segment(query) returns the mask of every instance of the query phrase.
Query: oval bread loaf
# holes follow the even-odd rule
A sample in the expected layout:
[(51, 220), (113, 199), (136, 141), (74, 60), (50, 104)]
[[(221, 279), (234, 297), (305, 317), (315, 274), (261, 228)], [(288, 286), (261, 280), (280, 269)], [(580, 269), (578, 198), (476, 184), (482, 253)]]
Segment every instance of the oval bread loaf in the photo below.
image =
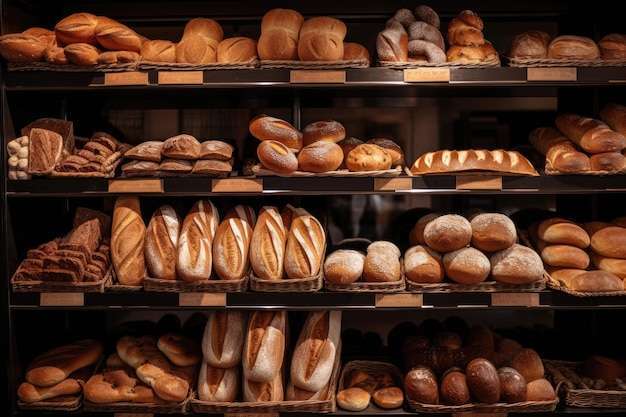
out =
[(177, 250), (176, 268), (178, 275), (183, 281), (190, 282), (201, 281), (210, 279), (212, 272), (213, 258), (212, 249), (215, 233), (219, 224), (219, 214), (217, 209), (211, 201), (206, 199), (201, 199), (196, 202), (185, 216), (180, 232)]
[(166, 204), (156, 209), (152, 216), (147, 226), (144, 244), (144, 253), (148, 270), (153, 278), (173, 280), (177, 279), (176, 270), (176, 263), (178, 242), (181, 226), (181, 220), (174, 208)]
[(113, 211), (111, 235), (111, 259), (117, 278), (122, 285), (140, 285), (147, 274), (147, 268), (144, 253), (144, 242), (146, 231), (146, 226), (142, 219), (139, 199), (135, 196), (121, 196), (116, 199)]
[(326, 236), (325, 231), (320, 222), (313, 216), (309, 214), (305, 214), (297, 217), (292, 221), (288, 235), (286, 245), (286, 253), (284, 265), (285, 274), (291, 279), (305, 278), (317, 275), (322, 267), (323, 257), (326, 247)]
[[(283, 364), (286, 338), (287, 315), (286, 311), (256, 310), (250, 314), (246, 329), (246, 335), (243, 348), (242, 367), (245, 381), (250, 381), (260, 383), (273, 383), (278, 379), (282, 379), (281, 371)], [(254, 384), (247, 389), (255, 388)], [(246, 388), (244, 383), (244, 393)]]
[(204, 330), (201, 344), (204, 360), (211, 366), (223, 368), (230, 368), (238, 366), (241, 362), (243, 351), (243, 347), (241, 341), (245, 339), (246, 333), (246, 327), (248, 323), (248, 315), (245, 311), (233, 310), (210, 310), (208, 314), (207, 321)]
[(216, 230), (213, 245), (213, 267), (217, 276), (223, 280), (241, 280), (248, 271), (249, 267), (249, 257), (251, 237), (256, 223), (256, 215), (251, 207), (242, 205), (237, 205), (228, 212)]
[(252, 249), (249, 254), (251, 267), (258, 278), (265, 280), (278, 280), (283, 278), (285, 249), (286, 245), (287, 234), (280, 211), (274, 206), (266, 206), (261, 209), (252, 234), (251, 241), (251, 245)]

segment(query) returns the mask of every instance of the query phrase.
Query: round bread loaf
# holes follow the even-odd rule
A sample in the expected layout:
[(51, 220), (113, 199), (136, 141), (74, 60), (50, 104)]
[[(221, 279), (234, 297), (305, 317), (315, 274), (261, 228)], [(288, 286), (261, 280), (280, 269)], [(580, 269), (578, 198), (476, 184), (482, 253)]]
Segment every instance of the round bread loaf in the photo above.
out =
[(298, 36), (301, 26), (304, 21), (304, 17), (296, 10), (281, 8), (274, 8), (264, 14), (261, 21), (261, 34), (260, 34), (257, 47), (260, 60), (294, 60), (298, 59), (297, 48), (298, 40)]
[(257, 156), (262, 165), (268, 169), (277, 173), (286, 175), (295, 172), (298, 168), (298, 162), (296, 154), (283, 143), (276, 140), (266, 140), (260, 142), (257, 147)]
[(569, 59), (592, 60), (600, 58), (600, 49), (594, 40), (584, 36), (570, 35), (562, 35), (553, 39), (548, 46), (548, 58), (553, 59)]
[(344, 127), (340, 122), (330, 119), (328, 120), (323, 120), (314, 122), (307, 125), (303, 130), (303, 146), (306, 146), (312, 143), (319, 141), (339, 142), (345, 139), (346, 132)]
[(347, 32), (347, 28), (344, 22), (333, 17), (327, 16), (316, 16), (305, 20), (301, 25), (297, 44), (298, 58), (302, 61), (337, 61), (343, 59), (343, 42)]
[(404, 165), (404, 153), (402, 149), (399, 144), (392, 140), (387, 138), (371, 138), (366, 143), (374, 144), (379, 146), (386, 150), (391, 157), (391, 166)]
[(420, 244), (426, 244), (424, 237), (424, 229), (427, 224), (432, 220), (442, 214), (434, 212), (424, 215), (419, 218), (411, 230), (409, 234), (409, 244), (412, 246)]
[(514, 368), (508, 366), (504, 366), (497, 369), (500, 383), (500, 402), (513, 403), (522, 402), (526, 400), (527, 392), (527, 383), (521, 373), (520, 373)]
[(390, 241), (384, 240), (377, 240), (372, 242), (367, 246), (366, 251), (368, 253), (377, 251), (381, 251), (386, 254), (399, 258), (401, 256), (401, 252), (397, 245)]
[(377, 145), (369, 143), (364, 143), (357, 146), (348, 153), (345, 159), (345, 163), (348, 170), (356, 172), (365, 171), (387, 170), (391, 168), (392, 158), (388, 152), (383, 148)]
[(472, 247), (464, 247), (459, 249), (444, 253), (442, 260), (445, 274), (447, 277), (455, 282), (463, 284), (476, 284), (484, 281), (489, 275), (491, 267), (490, 262), (486, 255), (481, 251)]
[(403, 260), (404, 264), (404, 272), (407, 279), (417, 283), (439, 283), (443, 281), (444, 277), (442, 258), (440, 253), (425, 245), (416, 245), (411, 247), (405, 252)]
[(558, 281), (562, 285), (566, 287), (570, 287), (571, 281), (575, 276), (581, 273), (587, 271), (584, 269), (572, 268), (554, 267), (547, 265), (546, 270), (554, 280)]
[(404, 399), (404, 394), (401, 388), (392, 386), (379, 389), (373, 392), (372, 399), (377, 406), (383, 409), (395, 409), (401, 407), (403, 403)]
[(344, 51), (343, 60), (367, 60), (368, 66), (371, 61), (371, 56), (369, 50), (363, 45), (359, 43), (353, 42), (344, 42)]
[(267, 140), (276, 140), (284, 144), (289, 148), (297, 151), (302, 148), (302, 133), (287, 121), (274, 117), (263, 114), (261, 114), (254, 117), (249, 123), (249, 131), (254, 137), (262, 141)]
[(538, 281), (543, 278), (544, 267), (541, 257), (532, 248), (515, 243), (514, 245), (506, 249), (493, 253), (490, 258), (491, 268), (491, 275), (494, 280), (500, 282), (514, 284), (526, 284)]
[(467, 382), (470, 392), (477, 402), (492, 404), (500, 400), (500, 382), (497, 370), (493, 364), (488, 359), (482, 358), (475, 358), (468, 363), (466, 367), (466, 374)]
[(545, 370), (542, 359), (537, 352), (533, 348), (524, 347), (517, 352), (510, 361), (508, 365), (509, 366), (515, 369), (523, 376), (524, 380), (528, 383), (537, 379), (545, 377)]
[(626, 228), (611, 225), (602, 228), (597, 231), (591, 236), (590, 247), (594, 252), (607, 257), (626, 259)]
[(398, 281), (401, 277), (401, 270), (400, 257), (401, 253), (398, 247), (394, 243), (383, 241), (376, 241), (369, 245), (364, 261), (363, 270), (363, 280), (369, 282), (393, 282)]
[(569, 244), (581, 248), (586, 248), (590, 243), (590, 238), (588, 234), (583, 228), (572, 221), (559, 217), (554, 217), (542, 221), (538, 224), (537, 233), (539, 238), (548, 243)]
[(555, 390), (550, 381), (545, 378), (540, 378), (533, 381), (527, 383), (527, 392), (526, 401), (551, 401), (556, 398), (556, 394)]
[(426, 404), (439, 404), (439, 388), (437, 378), (432, 369), (424, 365), (417, 365), (409, 370), (405, 375), (404, 384), (404, 391), (406, 395), (410, 400)]
[(351, 387), (339, 391), (336, 395), (336, 401), (338, 406), (343, 409), (349, 411), (362, 411), (368, 407), (371, 399), (370, 393), (363, 389), (358, 387)]
[(626, 34), (620, 33), (610, 33), (601, 38), (597, 43), (600, 50), (601, 55), (601, 59), (608, 60), (622, 60), (626, 59)]
[(257, 42), (254, 38), (239, 36), (234, 36), (221, 40), (217, 47), (217, 62), (222, 63), (247, 63), (257, 57)]
[(472, 230), (470, 222), (463, 216), (456, 214), (446, 214), (436, 217), (425, 225), (423, 235), (426, 244), (433, 249), (440, 252), (447, 252), (462, 248), (470, 244), (472, 236)]
[(330, 253), (325, 259), (323, 269), (325, 279), (331, 283), (340, 284), (349, 284), (355, 282), (360, 279), (363, 274), (365, 255), (361, 252), (350, 249), (339, 249)]
[(298, 164), (300, 170), (306, 172), (320, 173), (337, 170), (343, 161), (343, 152), (340, 146), (336, 142), (318, 141), (305, 146), (299, 151), (297, 156)]
[(504, 214), (500, 213), (481, 213), (472, 217), (470, 221), (472, 232), (471, 245), (481, 250), (488, 252), (493, 252), (502, 250), (510, 247), (517, 242), (517, 232), (516, 227), (512, 220)]
[(542, 59), (547, 58), (548, 50), (548, 46), (551, 39), (549, 34), (540, 30), (529, 30), (514, 36), (509, 46), (507, 53), (509, 58), (520, 59)]
[(467, 404), (471, 402), (471, 394), (468, 387), (465, 373), (460, 370), (454, 370), (445, 373), (441, 380), (440, 389), (441, 400), (444, 404), (456, 406)]

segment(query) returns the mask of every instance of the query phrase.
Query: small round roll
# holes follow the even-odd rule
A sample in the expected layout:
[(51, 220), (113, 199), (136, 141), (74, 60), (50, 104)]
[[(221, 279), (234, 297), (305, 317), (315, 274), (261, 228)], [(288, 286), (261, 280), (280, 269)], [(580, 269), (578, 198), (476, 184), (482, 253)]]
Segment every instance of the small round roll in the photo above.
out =
[(369, 405), (371, 398), (370, 393), (361, 388), (357, 387), (352, 387), (350, 388), (344, 389), (338, 392), (336, 396), (336, 401), (338, 406), (343, 409), (349, 411), (361, 411), (366, 409)]
[(303, 147), (299, 152), (297, 156), (298, 164), (300, 170), (306, 172), (321, 173), (335, 170), (339, 168), (343, 161), (343, 152), (340, 146), (336, 142), (318, 141)]
[(512, 246), (517, 240), (517, 231), (514, 223), (507, 215), (500, 213), (482, 213), (473, 217), (470, 222), (472, 230), (472, 236), (471, 245), (479, 249), (488, 252), (493, 252), (502, 250)]
[(339, 249), (330, 253), (325, 259), (323, 269), (325, 279), (331, 283), (340, 284), (349, 284), (355, 282), (362, 277), (365, 257), (364, 253), (351, 249)]
[(312, 143), (319, 141), (339, 142), (345, 139), (346, 132), (344, 126), (339, 122), (335, 120), (321, 120), (323, 121), (318, 121), (308, 124), (303, 130), (303, 146), (306, 146)]
[(274, 117), (263, 114), (260, 114), (253, 118), (249, 124), (249, 131), (254, 137), (262, 141), (267, 140), (275, 140), (284, 144), (289, 148), (297, 151), (301, 149), (303, 145), (302, 138), (302, 133), (287, 121)]
[(270, 170), (280, 174), (290, 174), (294, 172), (298, 169), (298, 161), (295, 153), (288, 148), (285, 144), (275, 140), (267, 140), (259, 143), (257, 147), (257, 157), (263, 166)]

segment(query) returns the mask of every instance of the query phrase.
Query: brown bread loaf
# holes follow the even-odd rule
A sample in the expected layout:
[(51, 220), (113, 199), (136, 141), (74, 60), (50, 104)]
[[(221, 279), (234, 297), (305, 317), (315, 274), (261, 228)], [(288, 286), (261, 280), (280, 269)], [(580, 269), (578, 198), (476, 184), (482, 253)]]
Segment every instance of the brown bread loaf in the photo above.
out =
[(470, 244), (472, 237), (472, 230), (470, 222), (463, 216), (456, 214), (444, 214), (434, 218), (424, 226), (423, 236), (426, 244), (434, 250), (441, 252), (448, 252), (465, 247)]
[(626, 34), (620, 33), (609, 33), (601, 38), (597, 43), (600, 50), (601, 59), (606, 60), (622, 60), (626, 59)]
[(363, 411), (370, 405), (371, 395), (368, 391), (358, 387), (351, 387), (342, 390), (337, 393), (336, 398), (337, 405), (343, 410), (352, 411)]
[(349, 171), (357, 172), (368, 171), (387, 170), (391, 168), (393, 160), (389, 152), (384, 148), (374, 143), (367, 142), (358, 145), (351, 149), (347, 155), (345, 155), (345, 164)]
[(556, 116), (555, 123), (559, 130), (569, 138), (573, 142), (589, 153), (600, 153), (605, 152), (620, 151), (626, 147), (626, 136), (611, 129), (606, 123), (599, 119), (592, 118), (572, 113), (566, 113)]
[(489, 275), (491, 268), (491, 264), (484, 252), (472, 247), (464, 247), (448, 252), (444, 253), (442, 260), (445, 274), (449, 279), (461, 284), (476, 284), (485, 281)]
[(344, 159), (344, 155), (340, 146), (336, 142), (322, 141), (318, 141), (302, 147), (297, 155), (298, 166), (300, 171), (318, 173), (333, 171), (339, 168)]
[(246, 311), (230, 310), (210, 310), (208, 314), (207, 322), (204, 329), (201, 346), (203, 353), (204, 359), (209, 366), (224, 368), (232, 368), (237, 366), (241, 363), (243, 348), (241, 341), (245, 339), (246, 333), (246, 327), (248, 323), (248, 315)]
[(195, 340), (190, 337), (177, 332), (168, 332), (159, 336), (157, 343), (158, 348), (174, 365), (182, 367), (188, 367), (196, 365), (200, 363), (202, 359), (202, 352), (200, 344)]
[(426, 366), (422, 365), (417, 365), (409, 370), (405, 375), (404, 384), (404, 391), (408, 399), (425, 404), (439, 404), (439, 386), (437, 378), (433, 370)]
[(476, 358), (469, 362), (465, 370), (468, 387), (472, 396), (477, 402), (491, 404), (498, 402), (500, 398), (500, 382), (496, 367), (488, 359), (482, 358)]
[(302, 15), (295, 10), (282, 8), (274, 8), (265, 13), (261, 21), (261, 33), (258, 40), (258, 52), (260, 60), (298, 60), (298, 41), (300, 29), (304, 19)]
[(620, 292), (624, 290), (624, 281), (616, 275), (607, 271), (597, 270), (592, 270), (588, 271), (585, 271), (572, 277), (569, 287), (573, 290), (583, 292)]
[(39, 39), (35, 36), (23, 33), (10, 33), (0, 36), (0, 54), (6, 61), (18, 63), (23, 62), (37, 62), (42, 60), (45, 52), (50, 46)]
[(347, 28), (344, 22), (336, 18), (328, 16), (316, 16), (306, 19), (301, 25), (297, 44), (298, 58), (302, 61), (338, 61), (342, 59), (344, 54), (343, 46), (343, 42), (347, 32)]
[(410, 169), (411, 173), (417, 175), (425, 174), (444, 173), (468, 171), (488, 171), (526, 175), (538, 175), (537, 171), (527, 159), (517, 151), (474, 149), (468, 150), (443, 150), (428, 152), (417, 158)]
[(235, 36), (224, 39), (220, 41), (217, 47), (217, 62), (222, 63), (246, 63), (251, 61), (257, 57), (257, 42), (254, 38), (239, 36)]
[(183, 280), (188, 282), (201, 281), (210, 279), (212, 271), (213, 259), (212, 251), (213, 241), (219, 222), (219, 214), (217, 209), (211, 201), (206, 199), (201, 199), (196, 202), (185, 216), (182, 224), (177, 247), (176, 270), (179, 277)]
[(174, 208), (169, 205), (163, 205), (155, 210), (147, 226), (144, 244), (144, 253), (148, 270), (153, 278), (173, 280), (177, 279), (176, 272), (176, 263), (178, 243), (181, 225), (181, 220)]
[(599, 113), (600, 119), (606, 123), (611, 129), (623, 135), (626, 135), (626, 107), (622, 104), (615, 102), (611, 102), (603, 106)]
[(251, 237), (256, 223), (256, 213), (252, 218), (247, 218), (244, 212), (248, 211), (254, 213), (253, 209), (247, 206), (239, 205), (229, 210), (215, 232), (213, 244), (213, 268), (219, 279), (226, 280), (238, 280), (243, 279), (249, 268), (249, 257)]
[(276, 140), (284, 144), (289, 148), (299, 152), (303, 145), (302, 133), (287, 121), (264, 114), (260, 114), (252, 118), (249, 123), (249, 131), (254, 137), (262, 141), (267, 140)]
[(152, 388), (138, 379), (133, 369), (126, 367), (124, 368), (115, 368), (94, 374), (85, 384), (83, 388), (83, 393), (86, 400), (96, 404), (103, 404), (125, 402), (144, 404), (165, 404), (166, 402), (157, 396)]
[(542, 259), (533, 249), (517, 243), (508, 248), (491, 254), (490, 258), (491, 268), (491, 276), (495, 281), (513, 284), (526, 284), (538, 281), (542, 279), (544, 270)]
[(140, 52), (142, 43), (145, 39), (127, 26), (113, 19), (103, 16), (97, 16), (94, 30), (94, 34), (98, 43), (103, 47), (112, 51), (125, 51)]
[(523, 377), (527, 383), (543, 377), (545, 376), (545, 369), (542, 360), (537, 351), (531, 348), (525, 347), (518, 351), (510, 360), (508, 366), (509, 366), (517, 370)]
[(325, 258), (323, 267), (324, 277), (328, 282), (339, 284), (349, 284), (358, 281), (363, 275), (365, 256), (362, 252), (351, 249), (339, 249), (332, 252)]
[(527, 393), (527, 383), (522, 374), (512, 367), (504, 366), (497, 369), (500, 383), (500, 401), (507, 403), (514, 403), (526, 401)]
[(54, 27), (55, 34), (59, 42), (66, 45), (74, 43), (86, 43), (94, 45), (97, 45), (97, 40), (94, 32), (98, 21), (97, 15), (85, 12), (80, 12), (71, 14), (57, 22)]
[(598, 46), (594, 40), (584, 36), (570, 35), (561, 35), (552, 39), (548, 46), (548, 58), (553, 59), (568, 59), (591, 60), (600, 59), (600, 51)]
[(251, 250), (249, 254), (250, 264), (252, 269), (257, 277), (264, 280), (278, 280), (283, 278), (284, 262), (287, 234), (280, 212), (276, 206), (264, 206), (260, 211), (259, 215), (252, 233), (251, 242)]
[(613, 258), (626, 259), (626, 228), (610, 225), (609, 226), (603, 227), (591, 235), (590, 249), (600, 255)]
[(442, 403), (448, 405), (458, 406), (470, 403), (471, 401), (471, 396), (464, 371), (460, 368), (455, 367), (446, 372), (441, 378), (440, 387), (440, 394)]
[(425, 245), (416, 245), (409, 248), (405, 253), (403, 258), (404, 266), (404, 272), (407, 279), (417, 283), (438, 283), (443, 281), (444, 277), (444, 272), (443, 268), (442, 257), (440, 253)]
[(537, 231), (539, 238), (548, 243), (569, 244), (581, 248), (586, 248), (590, 243), (590, 238), (586, 231), (580, 226), (570, 220), (559, 217), (553, 217), (540, 222)]
[(247, 326), (246, 335), (244, 342), (242, 362), (244, 380), (259, 383), (272, 383), (282, 378), (281, 372), (283, 365), (285, 349), (287, 322), (287, 311), (256, 310), (250, 314)]
[(143, 43), (140, 50), (140, 54), (143, 60), (149, 62), (153, 62), (176, 63), (176, 44), (169, 40), (155, 39), (153, 40), (148, 40)]
[(285, 397), (285, 391), (281, 372), (278, 372), (272, 380), (268, 382), (259, 382), (248, 379), (244, 375), (242, 383), (243, 399), (244, 402), (262, 403), (269, 402), (277, 402), (284, 401)]
[(33, 128), (29, 130), (28, 155), (28, 164), (27, 173), (34, 175), (46, 175), (52, 173), (55, 167), (62, 157), (64, 146), (63, 137), (58, 133), (51, 130), (40, 128)]
[(545, 59), (548, 55), (548, 46), (551, 40), (550, 34), (536, 29), (523, 32), (515, 36), (514, 37), (508, 47), (507, 56), (513, 59)]
[(115, 203), (112, 220), (111, 243), (111, 259), (117, 279), (121, 285), (130, 285), (134, 286), (141, 285), (147, 274), (147, 268), (144, 253), (144, 243), (146, 231), (146, 226), (142, 218), (139, 198), (135, 196), (125, 195), (117, 198)]
[(525, 401), (553, 401), (557, 396), (554, 388), (548, 379), (544, 378), (540, 378), (533, 381), (527, 383), (527, 393)]
[(36, 403), (42, 401), (49, 400), (61, 396), (81, 394), (85, 380), (79, 380), (75, 378), (69, 377), (53, 385), (45, 387), (37, 386), (27, 382), (23, 382), (18, 386), (17, 393), (19, 400), (28, 403)]
[(560, 131), (555, 127), (539, 127), (532, 130), (529, 136), (529, 141), (538, 152), (545, 156), (545, 170), (547, 174), (562, 173), (577, 173), (591, 170), (589, 156), (584, 152)]
[(545, 264), (550, 266), (566, 268), (585, 269), (589, 266), (590, 258), (586, 250), (569, 244), (551, 244), (539, 239), (535, 244), (538, 252)]
[(291, 150), (282, 142), (274, 140), (265, 140), (258, 144), (256, 152), (260, 163), (266, 168), (279, 174), (288, 175), (286, 174), (291, 174), (298, 170), (298, 160), (295, 152)]
[(284, 265), (285, 274), (292, 279), (305, 278), (314, 276), (318, 274), (322, 266), (324, 253), (326, 248), (326, 234), (324, 229), (320, 222), (313, 216), (308, 214), (296, 217), (292, 222), (287, 238), (286, 247), (286, 253)]
[(516, 227), (512, 220), (504, 214), (488, 212), (490, 213), (481, 213), (471, 218), (470, 223), (472, 233), (471, 238), (471, 245), (486, 252), (493, 252), (507, 249), (517, 242), (517, 232)]
[(211, 365), (204, 360), (201, 365), (198, 377), (198, 397), (201, 401), (214, 402), (232, 402), (236, 400), (241, 390), (241, 368), (237, 366), (230, 368), (226, 368), (216, 367)]

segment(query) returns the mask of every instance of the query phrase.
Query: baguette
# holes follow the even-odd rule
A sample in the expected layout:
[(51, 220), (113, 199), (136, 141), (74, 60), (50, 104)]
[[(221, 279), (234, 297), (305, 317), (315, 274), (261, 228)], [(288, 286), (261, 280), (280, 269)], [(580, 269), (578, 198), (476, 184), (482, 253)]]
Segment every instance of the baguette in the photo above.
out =
[(534, 149), (545, 157), (545, 170), (547, 174), (564, 173), (576, 173), (585, 172), (591, 170), (589, 156), (585, 153), (559, 130), (555, 127), (539, 127), (532, 130), (529, 135), (529, 140)]
[(241, 341), (245, 339), (248, 316), (246, 311), (224, 310), (211, 310), (208, 314), (207, 322), (205, 326), (201, 345), (204, 359), (209, 366), (224, 368), (231, 368), (237, 366), (241, 363), (243, 348)]
[(535, 176), (539, 175), (528, 159), (516, 151), (476, 149), (468, 150), (441, 150), (428, 152), (417, 158), (413, 164), (410, 170), (412, 174), (417, 175), (441, 173), (450, 173), (468, 171), (494, 171), (494, 172)]
[(578, 114), (570, 113), (557, 115), (555, 122), (557, 128), (573, 142), (589, 153), (598, 153), (620, 151), (626, 147), (626, 136), (613, 130), (602, 120), (583, 116)]
[(207, 199), (201, 199), (195, 203), (185, 217), (182, 224), (177, 247), (176, 270), (179, 276), (183, 281), (190, 282), (196, 282), (210, 279), (212, 268), (212, 247), (215, 234), (219, 221), (219, 214), (217, 209), (211, 201)]
[(121, 196), (116, 199), (112, 220), (111, 243), (111, 260), (119, 283), (123, 285), (141, 285), (147, 273), (147, 267), (144, 254), (144, 242), (146, 231), (146, 226), (143, 221), (141, 214), (139, 198), (135, 196)]
[(290, 377), (293, 384), (302, 389), (314, 392), (322, 390), (329, 382), (335, 363), (336, 353), (339, 348), (341, 329), (341, 311), (336, 309), (331, 311), (321, 311), (309, 312), (298, 338), (291, 360)]
[(284, 269), (287, 276), (292, 279), (298, 279), (305, 278), (317, 275), (321, 268), (324, 254), (326, 247), (326, 236), (324, 228), (318, 220), (312, 215), (302, 215), (293, 220), (287, 239)]
[(257, 310), (251, 313), (248, 321), (242, 359), (242, 367), (245, 380), (263, 383), (271, 383), (280, 377), (286, 346), (286, 337), (287, 315), (286, 311)]

